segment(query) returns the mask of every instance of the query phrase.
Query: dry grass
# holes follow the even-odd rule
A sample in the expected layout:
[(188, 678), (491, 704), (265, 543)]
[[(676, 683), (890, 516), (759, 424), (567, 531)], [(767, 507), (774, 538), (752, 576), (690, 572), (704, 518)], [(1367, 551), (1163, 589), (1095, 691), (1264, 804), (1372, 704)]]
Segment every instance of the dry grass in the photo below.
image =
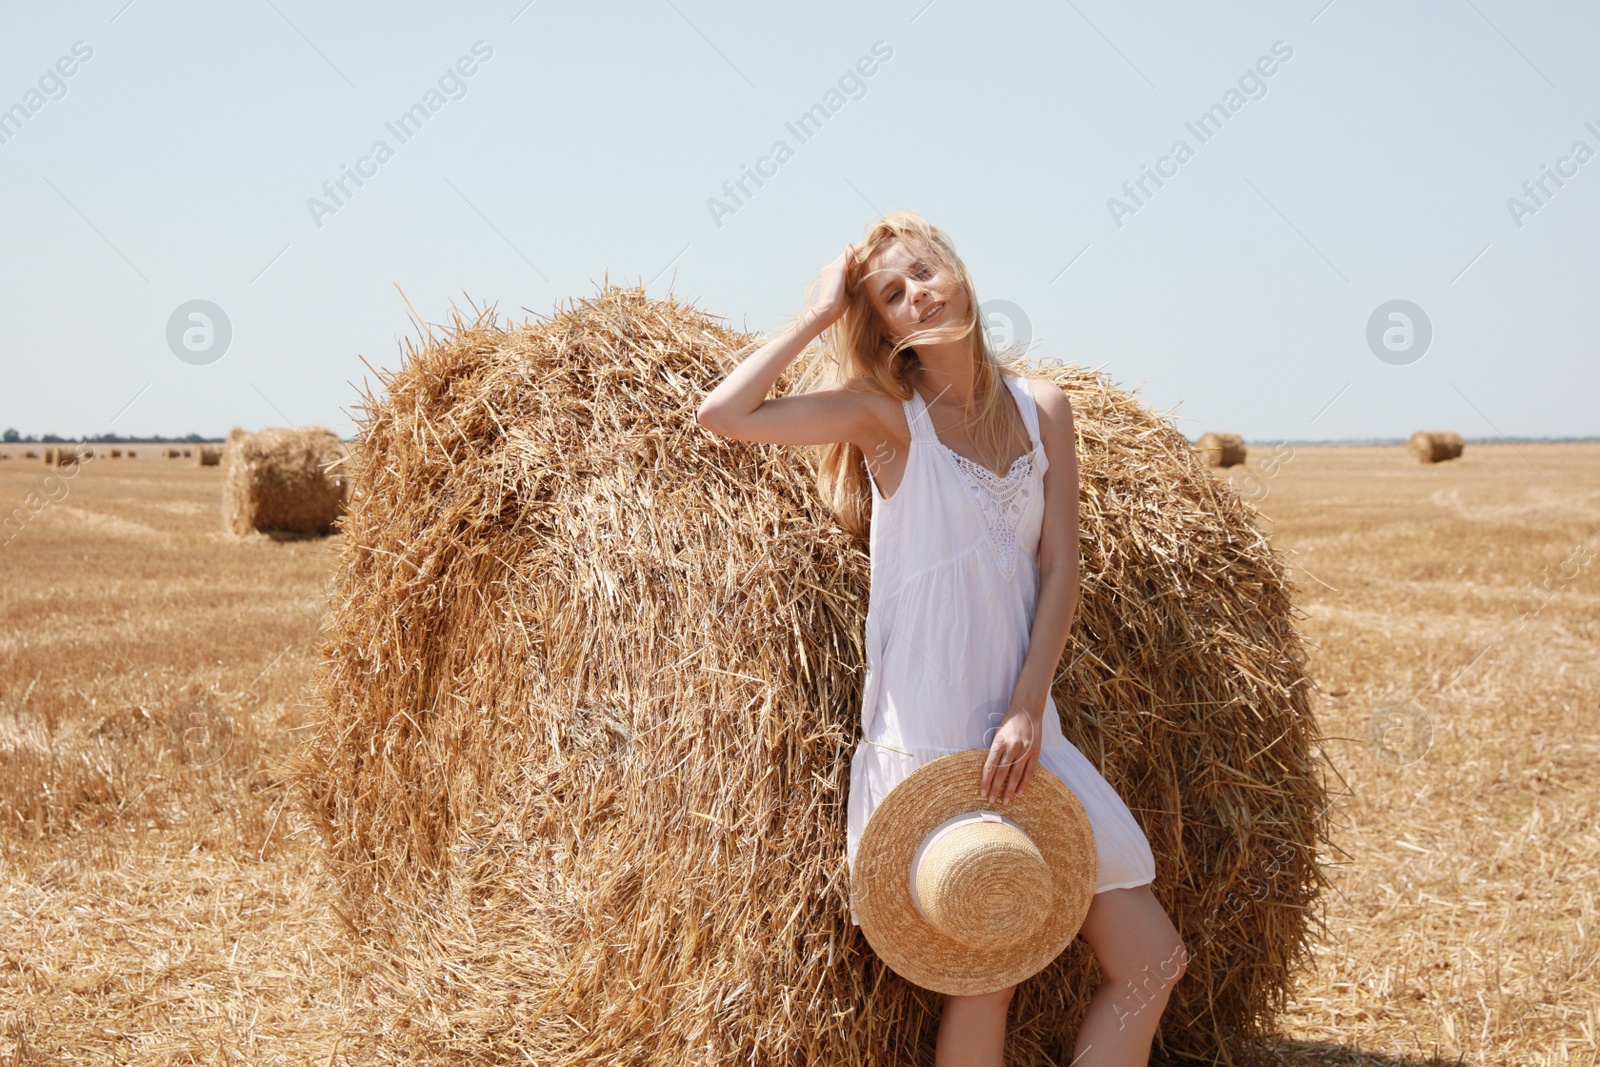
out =
[[(324, 544), (237, 543), (216, 529), (221, 487), (216, 471), (161, 464), (122, 466), (84, 463), (65, 499), (47, 505), (0, 553), (7, 579), (0, 591), (0, 1010), (0, 1064), (326, 1063), (350, 1019), (341, 1004), (345, 944), (300, 817), (290, 804), (281, 766), (302, 733), (328, 566)], [(23, 470), (0, 474), (0, 500), (16, 501), (36, 489), (40, 474)]]
[[(1458, 460), (1437, 467), (1409, 464), (1405, 447), (1291, 448), (1225, 475), (1256, 499), (1275, 542), (1296, 563), (1313, 651), (1309, 670), (1323, 686), (1317, 712), (1349, 793), (1335, 803), (1337, 857), (1327, 939), (1286, 1021), (1286, 1031), (1302, 1042), (1402, 1056), (1440, 1055), (1474, 1064), (1600, 1064), (1600, 955), (1595, 898), (1600, 885), (1600, 747), (1594, 731), (1600, 664), (1593, 652), (1600, 630), (1600, 444), (1478, 444)], [(1368, 740), (1378, 713), (1402, 728), (1385, 740)], [(1425, 722), (1432, 743), (1418, 760), (1405, 761)]]
[[(338, 899), (284, 787), (281, 768), (308, 718), (324, 581), (333, 573), (327, 543), (229, 543), (217, 530), (218, 472), (167, 464), (90, 465), (0, 553), (0, 809), (0, 1064), (363, 1063), (387, 1061), (364, 1005), (360, 959), (330, 901)], [(1600, 973), (1594, 901), (1600, 852), (1595, 716), (1600, 599), (1592, 553), (1600, 544), (1600, 445), (1477, 445), (1458, 461), (1434, 467), (1408, 463), (1405, 448), (1305, 448), (1219, 473), (1258, 501), (1275, 544), (1294, 560), (1327, 746), (1349, 789), (1335, 801), (1326, 938), (1282, 1016), (1281, 1064), (1600, 1064)], [(1393, 700), (1416, 700), (1432, 724), (1431, 748), (1409, 765), (1384, 761), (1365, 738), (1374, 709)], [(186, 715), (194, 697), (208, 697), (235, 721), (234, 745), (213, 765)], [(45, 472), (16, 463), (0, 474), (0, 503), (20, 502)]]

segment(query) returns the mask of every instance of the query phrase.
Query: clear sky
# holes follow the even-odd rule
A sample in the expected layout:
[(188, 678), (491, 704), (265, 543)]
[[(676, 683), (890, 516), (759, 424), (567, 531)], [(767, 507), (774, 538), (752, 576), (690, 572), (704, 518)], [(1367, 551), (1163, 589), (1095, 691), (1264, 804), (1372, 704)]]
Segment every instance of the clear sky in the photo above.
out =
[[(0, 308), (5, 314), (0, 426), (37, 434), (225, 434), (231, 427), (321, 423), (349, 435), (365, 365), (394, 367), (413, 328), (402, 293), (429, 323), (472, 301), (518, 318), (594, 292), (606, 276), (677, 296), (750, 330), (769, 330), (796, 312), (815, 273), (882, 212), (916, 209), (945, 230), (968, 265), (997, 338), (1025, 329), (1038, 356), (1100, 366), (1195, 435), (1229, 429), (1255, 441), (1404, 437), (1416, 429), (1454, 429), (1468, 437), (1598, 435), (1596, 335), (1600, 330), (1600, 8), (1571, 2), (1310, 0), (1285, 4), (900, 2), (761, 5), (702, 0), (325, 4), (302, 0), (0, 4)], [(186, 317), (197, 299), (222, 309), (232, 338), (218, 359), (219, 321)], [(1421, 310), (1399, 319), (1373, 313), (1395, 299)]]

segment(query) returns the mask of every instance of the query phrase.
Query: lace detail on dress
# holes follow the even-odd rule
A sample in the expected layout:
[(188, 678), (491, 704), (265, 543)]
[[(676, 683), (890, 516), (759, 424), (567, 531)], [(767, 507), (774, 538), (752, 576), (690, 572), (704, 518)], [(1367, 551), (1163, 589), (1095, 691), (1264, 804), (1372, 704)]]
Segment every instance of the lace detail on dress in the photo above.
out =
[(1033, 449), (1014, 460), (1006, 476), (1002, 479), (984, 466), (935, 441), (953, 460), (956, 468), (976, 505), (1001, 574), (1008, 579), (1015, 575), (1018, 553), (1017, 528), (1029, 502), (1032, 483)]

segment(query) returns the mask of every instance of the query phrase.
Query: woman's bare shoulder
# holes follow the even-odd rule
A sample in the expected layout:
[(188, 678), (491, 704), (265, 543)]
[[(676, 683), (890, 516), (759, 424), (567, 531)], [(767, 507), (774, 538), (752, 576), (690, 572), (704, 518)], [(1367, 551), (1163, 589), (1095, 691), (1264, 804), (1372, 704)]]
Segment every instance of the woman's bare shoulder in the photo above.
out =
[(899, 397), (890, 394), (875, 380), (862, 374), (841, 382), (837, 387), (859, 397), (875, 411), (882, 413), (891, 413), (899, 411), (903, 402)]
[(1020, 373), (1016, 376), (1025, 380), (1030, 388), (1041, 413), (1053, 419), (1069, 419), (1072, 413), (1070, 397), (1054, 380), (1044, 375)]

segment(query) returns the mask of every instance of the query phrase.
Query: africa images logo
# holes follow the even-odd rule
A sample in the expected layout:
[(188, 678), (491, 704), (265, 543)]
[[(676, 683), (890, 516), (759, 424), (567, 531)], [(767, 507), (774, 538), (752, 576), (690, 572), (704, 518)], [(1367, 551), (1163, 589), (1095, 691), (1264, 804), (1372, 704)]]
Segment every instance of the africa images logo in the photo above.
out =
[[(1229, 87), (1219, 100), (1193, 120), (1183, 124), (1199, 145), (1206, 144), (1220, 132), (1225, 124), (1251, 100), (1260, 100), (1268, 94), (1267, 79), (1273, 77), (1294, 54), (1293, 48), (1281, 39), (1271, 44), (1271, 55), (1263, 55), (1238, 78), (1237, 88)], [(1172, 145), (1168, 154), (1157, 159), (1153, 169), (1149, 165), (1141, 164), (1141, 176), (1124, 182), (1122, 188), (1126, 198), (1111, 197), (1106, 201), (1111, 220), (1118, 229), (1122, 228), (1124, 217), (1133, 215), (1153, 197), (1153, 192), (1178, 175), (1180, 167), (1194, 157), (1196, 149), (1180, 137)]]
[(27, 122), (50, 102), (63, 99), (70, 89), (66, 80), (73, 77), (94, 54), (94, 49), (83, 40), (77, 40), (71, 47), (71, 55), (63, 55), (37, 79), (37, 87), (26, 90), (19, 101), (0, 111), (0, 144), (7, 143), (19, 134)]
[(231, 321), (224, 310), (212, 301), (197, 298), (180, 305), (170, 314), (166, 327), (166, 337), (170, 351), (180, 360), (193, 366), (205, 366), (220, 360), (229, 348), (232, 338)]
[[(435, 86), (430, 86), (419, 101), (403, 112), (393, 121), (384, 123), (397, 145), (404, 145), (419, 133), (425, 124), (450, 101), (464, 98), (468, 93), (467, 79), (478, 73), (482, 64), (494, 56), (494, 49), (481, 39), (471, 44), (471, 55), (463, 55), (440, 75)], [(337, 214), (366, 182), (378, 174), (378, 168), (396, 156), (396, 148), (380, 137), (370, 145), (368, 153), (357, 159), (354, 166), (342, 165), (338, 176), (322, 183), (323, 198), (312, 196), (306, 200), (312, 220), (319, 230), (325, 217)]]
[[(832, 117), (842, 110), (847, 101), (864, 99), (868, 91), (867, 79), (877, 73), (894, 55), (894, 49), (881, 38), (872, 44), (869, 55), (863, 55), (836, 80), (836, 87), (829, 87), (822, 95), (822, 99), (801, 113), (795, 120), (784, 122), (785, 128), (794, 138), (797, 145), (803, 145), (815, 137)], [(794, 158), (796, 149), (781, 137), (773, 142), (768, 153), (757, 158), (754, 168), (741, 164), (741, 175), (722, 184), (724, 199), (709, 197), (706, 204), (712, 219), (718, 229), (753, 197), (752, 182), (757, 190), (778, 174), (779, 167)]]
[(1431, 344), (1433, 333), (1431, 321), (1425, 311), (1414, 302), (1403, 299), (1394, 299), (1378, 306), (1370, 315), (1366, 327), (1366, 337), (1369, 348), (1380, 360), (1391, 365), (1402, 366), (1411, 364), (1421, 359)]

